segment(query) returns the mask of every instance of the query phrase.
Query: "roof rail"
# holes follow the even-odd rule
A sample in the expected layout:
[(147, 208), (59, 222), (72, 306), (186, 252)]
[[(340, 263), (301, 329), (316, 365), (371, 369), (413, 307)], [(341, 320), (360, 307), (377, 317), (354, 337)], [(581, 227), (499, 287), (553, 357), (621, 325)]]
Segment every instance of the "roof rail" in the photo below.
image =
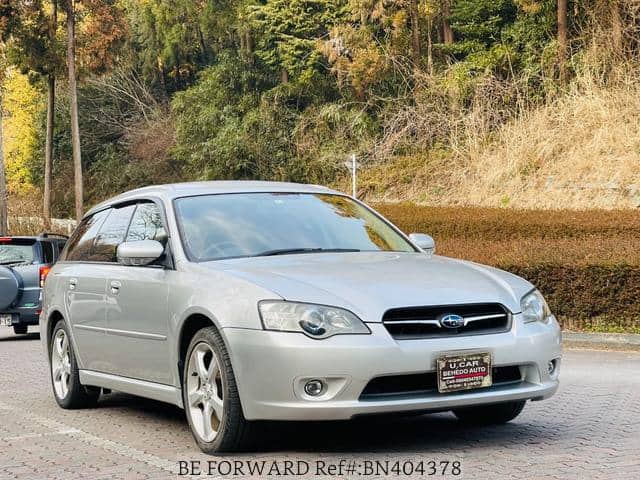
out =
[(55, 233), (45, 232), (43, 232), (39, 234), (38, 238), (48, 238), (53, 237), (66, 239), (70, 238), (67, 235)]

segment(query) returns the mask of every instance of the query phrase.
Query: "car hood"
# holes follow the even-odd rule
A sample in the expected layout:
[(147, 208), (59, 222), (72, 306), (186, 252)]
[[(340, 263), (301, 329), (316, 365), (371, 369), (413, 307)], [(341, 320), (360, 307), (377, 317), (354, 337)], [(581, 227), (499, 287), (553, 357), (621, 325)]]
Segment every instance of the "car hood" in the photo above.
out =
[(392, 308), (414, 306), (447, 305), (470, 303), (501, 303), (514, 313), (520, 313), (520, 298), (534, 287), (519, 277), (500, 270), (464, 261), (420, 253), (360, 252), (356, 253), (321, 253), (238, 259), (211, 262), (202, 266), (222, 270), (272, 291), (276, 295), (286, 300), (337, 306), (350, 310), (364, 320), (370, 322), (380, 322), (385, 311)]

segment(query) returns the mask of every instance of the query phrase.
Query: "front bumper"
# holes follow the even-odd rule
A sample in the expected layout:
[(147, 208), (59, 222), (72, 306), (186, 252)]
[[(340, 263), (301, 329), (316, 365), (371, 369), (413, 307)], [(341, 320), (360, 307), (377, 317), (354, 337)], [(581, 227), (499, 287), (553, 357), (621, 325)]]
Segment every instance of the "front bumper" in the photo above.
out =
[[(527, 399), (538, 400), (549, 398), (557, 391), (561, 352), (561, 332), (556, 320), (547, 325), (537, 323), (524, 325), (519, 315), (514, 315), (511, 332), (493, 335), (482, 335), (453, 338), (409, 340), (395, 341), (381, 323), (368, 323), (372, 335), (342, 335), (323, 340), (314, 340), (302, 334), (229, 328), (224, 329), (245, 416), (249, 420), (344, 420), (359, 415), (398, 412), (447, 410), (459, 407)], [(442, 355), (463, 351), (484, 351), (491, 352), (494, 366), (519, 365), (523, 374), (522, 382), (464, 392), (443, 394), (432, 392), (421, 395), (397, 395), (392, 398), (365, 400), (359, 398), (369, 381), (378, 376), (432, 372), (436, 370), (436, 359)], [(305, 394), (303, 386), (309, 379), (323, 379), (329, 387), (320, 397), (314, 398)], [(546, 366), (550, 360), (557, 360), (557, 368), (551, 376)]]

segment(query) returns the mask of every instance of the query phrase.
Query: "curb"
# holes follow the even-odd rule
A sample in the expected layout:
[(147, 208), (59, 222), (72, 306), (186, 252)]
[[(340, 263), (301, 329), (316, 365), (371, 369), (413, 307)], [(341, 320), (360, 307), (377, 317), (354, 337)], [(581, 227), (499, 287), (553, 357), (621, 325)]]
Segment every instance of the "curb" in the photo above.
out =
[(563, 333), (563, 346), (570, 348), (599, 349), (613, 350), (640, 351), (640, 334), (618, 334), (567, 332)]

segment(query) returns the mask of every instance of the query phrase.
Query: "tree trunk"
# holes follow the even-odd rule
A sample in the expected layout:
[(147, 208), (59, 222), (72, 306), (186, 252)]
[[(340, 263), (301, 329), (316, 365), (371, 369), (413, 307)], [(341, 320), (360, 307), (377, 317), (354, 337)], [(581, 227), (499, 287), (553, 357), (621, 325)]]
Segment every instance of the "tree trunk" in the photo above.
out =
[(67, 24), (68, 45), (67, 52), (67, 60), (70, 101), (70, 108), (72, 139), (72, 146), (74, 169), (76, 220), (79, 222), (82, 218), (83, 214), (83, 180), (78, 112), (77, 88), (77, 84), (75, 64), (75, 46), (76, 42), (75, 33), (74, 0), (67, 0), (66, 4)]
[(566, 84), (567, 80), (568, 39), (568, 0), (557, 0), (557, 20), (558, 34), (557, 38), (558, 42), (558, 59), (559, 75), (561, 84)]
[(285, 69), (281, 69), (281, 83), (283, 84), (287, 84), (289, 81), (289, 75), (287, 70)]
[(168, 102), (168, 93), (166, 79), (166, 74), (162, 58), (158, 55), (156, 62), (158, 73), (158, 78), (160, 82), (162, 103), (166, 105)]
[(254, 51), (253, 39), (250, 31), (248, 31), (243, 34), (244, 39), (244, 43), (247, 61), (249, 64), (253, 65), (254, 61), (253, 49)]
[(48, 76), (47, 91), (47, 118), (46, 131), (44, 177), (44, 194), (43, 217), (44, 231), (50, 231), (51, 225), (51, 197), (52, 175), (53, 151), (53, 139), (55, 116), (55, 77), (53, 73)]
[(4, 236), (8, 234), (8, 197), (5, 173), (3, 138), (3, 113), (2, 92), (0, 92), (0, 236)]
[(612, 47), (614, 51), (614, 54), (622, 58), (624, 53), (623, 51), (624, 43), (623, 39), (624, 35), (624, 27), (621, 12), (621, 6), (619, 0), (612, 0), (610, 4), (611, 32), (612, 42)]
[[(45, 152), (43, 208), (43, 225), (45, 231), (50, 231), (51, 227), (51, 197), (52, 175), (53, 151), (53, 137), (55, 121), (55, 75), (53, 71), (48, 74), (47, 91), (47, 114), (46, 135)], [(50, 37), (52, 44), (55, 38), (57, 27), (57, 0), (52, 1), (52, 11)]]
[(427, 65), (429, 73), (432, 77), (434, 75), (433, 60), (433, 42), (432, 38), (433, 24), (433, 20), (429, 18), (428, 23), (427, 46)]
[(209, 60), (209, 56), (208, 51), (205, 40), (204, 35), (201, 28), (200, 29), (200, 25), (196, 22), (195, 26), (199, 41), (201, 50), (201, 60), (203, 64), (206, 64)]
[(411, 0), (409, 4), (411, 26), (412, 40), (412, 52), (413, 62), (416, 67), (420, 64), (421, 58), (421, 34), (419, 21), (418, 4), (418, 0)]
[(453, 30), (450, 24), (449, 18), (451, 14), (450, 5), (450, 0), (444, 0), (443, 9), (443, 40), (445, 44), (452, 44), (455, 42), (455, 38)]

